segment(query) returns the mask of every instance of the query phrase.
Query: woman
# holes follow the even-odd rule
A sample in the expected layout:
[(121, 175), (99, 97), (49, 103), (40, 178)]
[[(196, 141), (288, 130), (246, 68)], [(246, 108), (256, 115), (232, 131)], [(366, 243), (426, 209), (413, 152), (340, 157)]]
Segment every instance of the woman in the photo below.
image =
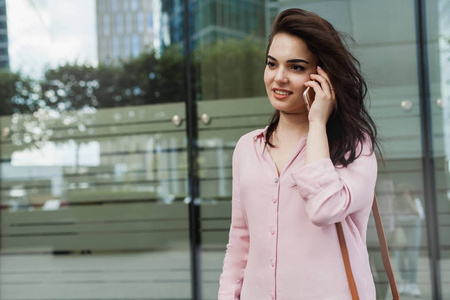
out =
[[(246, 300), (351, 299), (349, 288), (335, 226), (335, 222), (342, 222), (352, 267), (360, 299), (371, 300), (376, 298), (365, 241), (367, 224), (371, 207), (377, 172), (377, 164), (373, 149), (376, 144), (376, 129), (364, 106), (363, 100), (366, 94), (366, 84), (358, 69), (358, 62), (348, 51), (338, 33), (329, 23), (313, 13), (298, 9), (290, 9), (280, 13), (274, 22), (269, 40), (264, 78), (268, 96), (275, 112), (267, 128), (245, 134), (237, 144), (233, 157), (232, 223), (220, 283), (219, 300), (241, 299)], [(308, 113), (302, 94), (308, 86), (315, 90), (315, 99)]]

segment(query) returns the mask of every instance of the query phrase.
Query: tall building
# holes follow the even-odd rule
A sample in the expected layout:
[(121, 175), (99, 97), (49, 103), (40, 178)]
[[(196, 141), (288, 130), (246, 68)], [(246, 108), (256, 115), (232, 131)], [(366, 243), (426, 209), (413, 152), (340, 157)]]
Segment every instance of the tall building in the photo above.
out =
[[(161, 1), (143, 0), (97, 0), (96, 4), (98, 47), (98, 53), (99, 61), (106, 63), (122, 60), (137, 56), (143, 51), (155, 50), (158, 54), (173, 43), (185, 44), (185, 11), (184, 2), (176, 0)], [(251, 36), (257, 39), (266, 40), (270, 26), (270, 21), (273, 17), (273, 11), (277, 12), (277, 2), (265, 0), (235, 0), (231, 1), (215, 0), (189, 1), (189, 20), (192, 25), (189, 29), (189, 39), (192, 50), (200, 43), (205, 44), (228, 38), (242, 39)]]
[(144, 0), (97, 0), (96, 3), (98, 54), (99, 63), (110, 63), (115, 61), (126, 60), (131, 57), (137, 57), (141, 52), (153, 49), (155, 43), (154, 38), (154, 31), (159, 29), (154, 27), (154, 18), (152, 1)]
[(6, 0), (0, 0), (0, 68), (9, 68), (8, 42), (7, 26), (6, 7)]
[[(271, 11), (277, 12), (276, 1), (260, 0), (235, 0), (231, 1), (217, 0), (196, 0), (188, 2), (189, 10), (190, 26), (189, 31), (191, 47), (195, 48), (199, 43), (206, 44), (221, 40), (230, 38), (241, 39), (251, 36), (258, 39), (266, 40), (273, 14)], [(162, 7), (162, 13), (169, 22), (169, 29), (173, 42), (182, 42), (184, 35), (184, 6), (182, 2), (172, 1), (170, 6), (166, 3)]]

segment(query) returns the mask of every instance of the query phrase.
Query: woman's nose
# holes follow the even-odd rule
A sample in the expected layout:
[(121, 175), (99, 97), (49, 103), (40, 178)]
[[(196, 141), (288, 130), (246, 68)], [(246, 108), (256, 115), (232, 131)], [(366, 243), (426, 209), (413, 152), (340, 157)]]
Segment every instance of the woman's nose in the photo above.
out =
[(287, 83), (288, 79), (286, 75), (285, 69), (283, 68), (279, 68), (275, 77), (275, 81), (278, 82), (283, 83)]

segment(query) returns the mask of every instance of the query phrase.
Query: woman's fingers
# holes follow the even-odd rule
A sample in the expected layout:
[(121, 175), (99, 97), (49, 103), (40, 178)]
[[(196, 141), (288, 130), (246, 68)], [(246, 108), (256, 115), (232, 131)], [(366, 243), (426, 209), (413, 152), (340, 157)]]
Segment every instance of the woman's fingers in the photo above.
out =
[(317, 68), (318, 74), (311, 74), (310, 77), (320, 83), (321, 88), (325, 94), (330, 95), (334, 100), (335, 96), (335, 95), (333, 87), (331, 85), (330, 80), (328, 75), (322, 68), (318, 66)]

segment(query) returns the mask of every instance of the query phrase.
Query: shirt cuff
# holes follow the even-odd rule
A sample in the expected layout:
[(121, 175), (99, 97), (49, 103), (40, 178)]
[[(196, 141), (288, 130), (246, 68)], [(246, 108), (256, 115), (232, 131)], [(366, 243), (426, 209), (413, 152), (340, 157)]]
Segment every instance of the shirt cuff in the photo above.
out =
[(296, 184), (301, 197), (305, 200), (309, 200), (319, 193), (323, 188), (327, 186), (334, 181), (339, 180), (339, 176), (330, 158), (324, 158), (304, 166), (292, 173), (291, 175), (293, 179)]

